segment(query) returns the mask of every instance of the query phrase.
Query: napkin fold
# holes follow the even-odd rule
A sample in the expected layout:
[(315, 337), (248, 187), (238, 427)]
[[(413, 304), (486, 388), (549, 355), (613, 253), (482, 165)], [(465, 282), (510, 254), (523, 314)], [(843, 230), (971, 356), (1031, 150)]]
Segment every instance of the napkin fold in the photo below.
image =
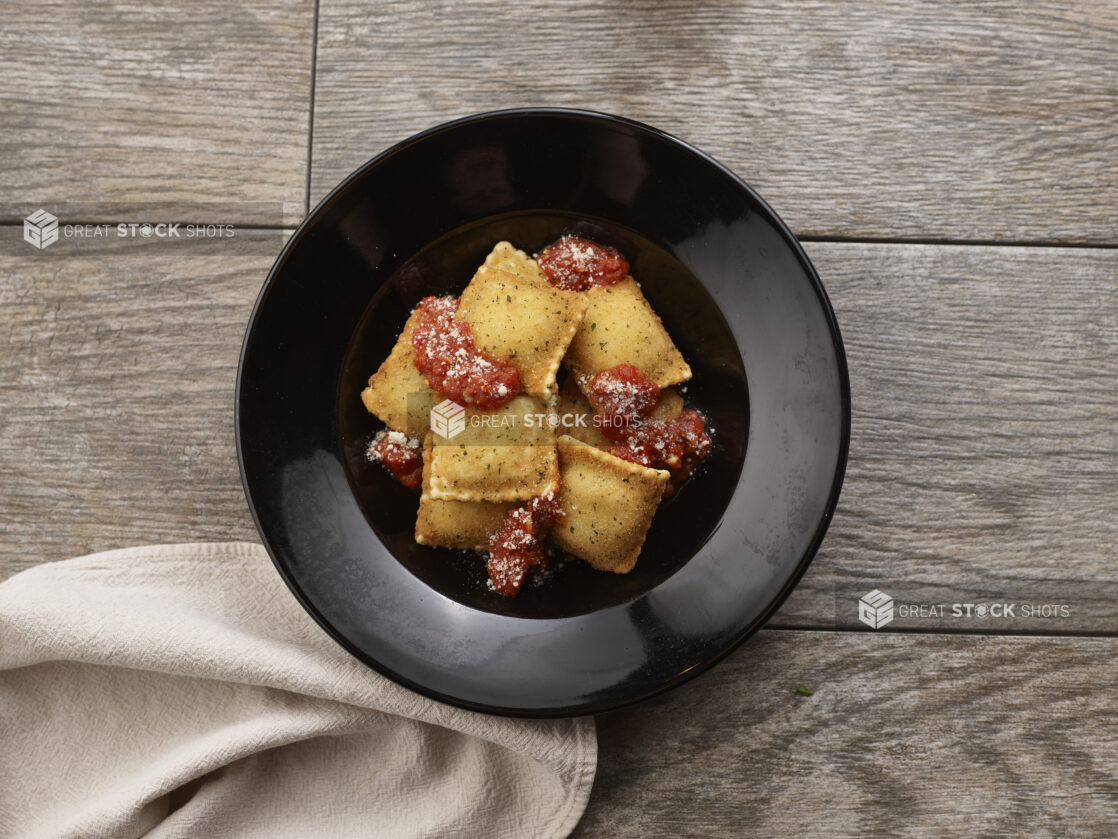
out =
[(315, 624), (286, 589), (261, 546), (247, 543), (154, 546), (111, 551), (31, 568), (0, 584), (0, 836), (14, 839), (117, 837), (268, 837), (486, 837), (566, 837), (586, 807), (597, 764), (593, 719), (515, 720), (461, 710), (415, 694), (356, 662)]

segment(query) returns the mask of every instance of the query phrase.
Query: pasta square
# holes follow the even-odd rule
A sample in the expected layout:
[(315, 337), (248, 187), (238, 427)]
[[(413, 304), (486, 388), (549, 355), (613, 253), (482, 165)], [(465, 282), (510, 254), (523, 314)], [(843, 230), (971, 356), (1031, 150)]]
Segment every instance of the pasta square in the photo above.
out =
[[(578, 424), (573, 420), (562, 423), (561, 427), (564, 433), (587, 444), (606, 451), (610, 450), (612, 444), (595, 422), (595, 411), (588, 399), (577, 386), (572, 375), (564, 380), (557, 397), (556, 410), (560, 417), (586, 417), (586, 425)], [(661, 392), (657, 401), (650, 414), (651, 418), (664, 420), (674, 418), (683, 410), (684, 401), (678, 392), (670, 388), (665, 388)]]
[(433, 434), (429, 480), (425, 484), (425, 491), (435, 500), (480, 501), (509, 501), (526, 500), (555, 489), (560, 481), (554, 428), (550, 421), (554, 413), (541, 400), (522, 394), (494, 411), (465, 410), (464, 428), (449, 437)]
[(671, 419), (679, 415), (684, 408), (684, 400), (678, 392), (670, 388), (665, 388), (661, 392), (650, 414), (653, 419)]
[[(573, 376), (567, 376), (559, 390), (556, 405), (556, 411), (560, 418), (573, 417), (561, 426), (564, 433), (584, 443), (606, 450), (610, 448), (610, 442), (594, 422), (595, 412), (589, 401), (576, 384)], [(576, 424), (577, 417), (584, 417), (584, 424)]]
[(522, 250), (516, 248), (507, 241), (498, 242), (484, 261), (484, 265), (489, 268), (501, 270), (521, 278), (540, 282), (550, 287), (547, 278), (534, 259)]
[(589, 288), (584, 294), (590, 302), (580, 327), (571, 343), (564, 362), (575, 374), (581, 387), (598, 372), (626, 362), (633, 364), (661, 388), (691, 379), (691, 370), (632, 277), (627, 277), (616, 284)]
[(547, 396), (556, 392), (556, 373), (587, 308), (587, 301), (583, 295), (561, 291), (530, 277), (519, 277), (508, 271), (483, 265), (462, 293), (456, 317), (469, 323), (479, 347), (488, 354), (509, 359), (517, 367), (524, 392), (537, 396)]
[(390, 354), (368, 381), (368, 385), (360, 394), (367, 410), (379, 418), (391, 429), (421, 438), (428, 430), (430, 410), (440, 399), (415, 365), (415, 355), (411, 337), (422, 315), (418, 310), (412, 312)]
[(565, 435), (558, 439), (561, 477), (559, 501), (566, 518), (553, 532), (553, 539), (561, 548), (585, 560), (597, 570), (628, 574), (635, 565), (649, 527), (669, 478), (668, 471), (652, 469), (622, 459)]
[(433, 446), (433, 433), (428, 432), (424, 442), (423, 490), (420, 499), (415, 530), (416, 543), (423, 545), (483, 551), (487, 549), (490, 537), (499, 530), (509, 509), (514, 506), (514, 502), (468, 501), (451, 501), (432, 498), (429, 491), (431, 453)]

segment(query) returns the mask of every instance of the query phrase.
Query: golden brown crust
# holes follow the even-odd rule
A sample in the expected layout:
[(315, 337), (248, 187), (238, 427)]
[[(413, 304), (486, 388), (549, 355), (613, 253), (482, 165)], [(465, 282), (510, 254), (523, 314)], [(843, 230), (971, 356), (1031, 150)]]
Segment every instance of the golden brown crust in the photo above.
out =
[(581, 323), (588, 304), (584, 295), (561, 291), (532, 278), (519, 276), (504, 270), (483, 265), (462, 293), (456, 317), (470, 324), (479, 348), (494, 356), (507, 359), (517, 367), (524, 392), (538, 396), (547, 396), (557, 391), (556, 374), (564, 356)]
[(424, 443), (423, 489), (420, 500), (415, 530), (415, 539), (418, 544), (432, 546), (482, 551), (487, 550), (490, 537), (499, 530), (509, 509), (513, 507), (513, 502), (463, 501), (451, 501), (432, 498), (429, 491), (430, 463), (433, 433), (429, 431)]
[(560, 481), (554, 429), (548, 420), (553, 412), (541, 399), (521, 394), (494, 412), (466, 409), (464, 430), (448, 438), (437, 434), (433, 436), (427, 492), (435, 499), (465, 501), (509, 501), (526, 500), (555, 489)]
[(665, 330), (659, 317), (644, 297), (636, 281), (630, 276), (615, 284), (587, 289), (585, 293), (589, 304), (579, 329), (570, 344), (564, 363), (576, 376), (581, 387), (597, 373), (622, 363), (630, 363), (641, 369), (644, 374), (662, 388), (691, 379), (691, 370)]
[[(606, 451), (610, 451), (611, 443), (595, 420), (595, 411), (589, 400), (575, 382), (575, 378), (572, 374), (566, 378), (561, 386), (557, 397), (556, 410), (560, 417), (585, 417), (585, 423), (575, 424), (576, 420), (569, 420), (559, 427), (560, 431), (585, 443)], [(670, 388), (665, 388), (661, 392), (649, 416), (655, 419), (672, 419), (684, 409), (684, 400), (678, 392)]]
[(561, 417), (584, 417), (584, 424), (574, 424), (575, 420), (571, 420), (561, 428), (561, 432), (589, 445), (606, 450), (610, 448), (610, 442), (594, 422), (595, 412), (589, 401), (576, 384), (573, 376), (568, 376), (559, 390), (556, 406), (557, 414)]
[(549, 285), (547, 278), (534, 259), (522, 250), (516, 248), (506, 240), (497, 243), (484, 261), (484, 265), (490, 268), (497, 269), (510, 273), (518, 277)]
[(428, 429), (430, 408), (439, 401), (439, 397), (416, 367), (411, 337), (421, 317), (421, 313), (417, 308), (409, 317), (390, 354), (368, 381), (368, 385), (360, 394), (366, 409), (384, 422), (389, 428), (417, 437), (422, 437)]
[(661, 392), (655, 405), (649, 415), (655, 419), (670, 419), (679, 415), (683, 409), (685, 404), (681, 395), (673, 389), (669, 388), (664, 388)]
[(561, 548), (585, 560), (597, 570), (628, 573), (635, 565), (648, 530), (669, 478), (669, 472), (648, 468), (619, 458), (564, 434), (559, 438), (560, 482), (559, 501), (566, 518), (552, 533), (555, 541)]

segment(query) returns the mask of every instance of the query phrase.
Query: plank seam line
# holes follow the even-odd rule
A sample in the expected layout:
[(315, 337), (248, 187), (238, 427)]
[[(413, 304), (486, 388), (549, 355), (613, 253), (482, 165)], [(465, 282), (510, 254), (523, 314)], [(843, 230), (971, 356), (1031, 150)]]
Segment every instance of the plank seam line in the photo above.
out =
[[(1097, 243), (1065, 242), (1057, 240), (986, 240), (865, 237), (854, 238), (805, 234), (796, 236), (801, 243), (813, 243), (864, 245), (890, 245), (968, 247), (1040, 248), (1109, 251), (1118, 249), (1118, 243)], [(236, 229), (246, 231), (293, 231), (298, 225), (239, 224), (225, 220), (210, 222), (193, 217), (189, 222), (179, 220), (179, 224), (232, 224)], [(114, 218), (66, 219), (66, 223), (74, 225), (115, 225), (121, 223), (129, 223), (135, 219), (123, 219)], [(308, 161), (307, 192), (305, 198), (308, 215), (310, 208), (310, 172), (311, 150), (309, 140), (308, 145)], [(24, 219), (0, 219), (0, 228), (11, 227), (22, 227)]]
[[(292, 232), (297, 229), (297, 225), (291, 225), (277, 224), (273, 225), (263, 224), (255, 224), (249, 225), (231, 224), (238, 231), (251, 232), (258, 231), (277, 231)], [(71, 224), (75, 226), (92, 225), (106, 225), (112, 227), (122, 223), (129, 224), (133, 221), (111, 220), (67, 220), (65, 224)], [(184, 226), (188, 224), (200, 225), (207, 224), (226, 224), (230, 222), (206, 222), (193, 219), (189, 221), (160, 221), (163, 223)], [(22, 227), (22, 221), (0, 221), (0, 228), (13, 227), (17, 228)], [(203, 238), (199, 241), (208, 241)]]
[(975, 636), (1021, 638), (1118, 638), (1118, 630), (1070, 630), (1063, 632), (1038, 630), (1034, 631), (1020, 630), (982, 630), (948, 629), (942, 627), (916, 628), (911, 627), (884, 629), (878, 631), (852, 626), (814, 626), (806, 624), (767, 624), (761, 629), (785, 632), (820, 632), (840, 634), (862, 634), (879, 636), (924, 635)]
[(850, 237), (807, 234), (797, 235), (798, 240), (805, 243), (816, 243), (866, 245), (913, 245), (936, 246), (989, 247), (1054, 248), (1100, 250), (1118, 250), (1118, 243), (1102, 243), (1072, 242), (1057, 240), (1011, 240), (957, 239), (920, 237)]
[(307, 158), (305, 189), (305, 215), (309, 215), (311, 207), (311, 194), (313, 147), (317, 68), (317, 47), (320, 6), (320, 0), (314, 0), (313, 9), (312, 34), (312, 47), (311, 56), (308, 125)]

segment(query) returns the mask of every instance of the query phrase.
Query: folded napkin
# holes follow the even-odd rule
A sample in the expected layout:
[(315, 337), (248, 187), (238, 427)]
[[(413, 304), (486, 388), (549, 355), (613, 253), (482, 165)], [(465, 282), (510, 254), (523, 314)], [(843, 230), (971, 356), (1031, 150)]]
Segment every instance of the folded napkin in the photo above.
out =
[(62, 837), (268, 837), (516, 837), (564, 837), (573, 829), (585, 807), (597, 763), (593, 720), (513, 720), (460, 710), (417, 695), (369, 670), (342, 650), (307, 616), (283, 584), (260, 545), (234, 543), (158, 546), (112, 551), (32, 568), (0, 584), (0, 836), (10, 839)]

